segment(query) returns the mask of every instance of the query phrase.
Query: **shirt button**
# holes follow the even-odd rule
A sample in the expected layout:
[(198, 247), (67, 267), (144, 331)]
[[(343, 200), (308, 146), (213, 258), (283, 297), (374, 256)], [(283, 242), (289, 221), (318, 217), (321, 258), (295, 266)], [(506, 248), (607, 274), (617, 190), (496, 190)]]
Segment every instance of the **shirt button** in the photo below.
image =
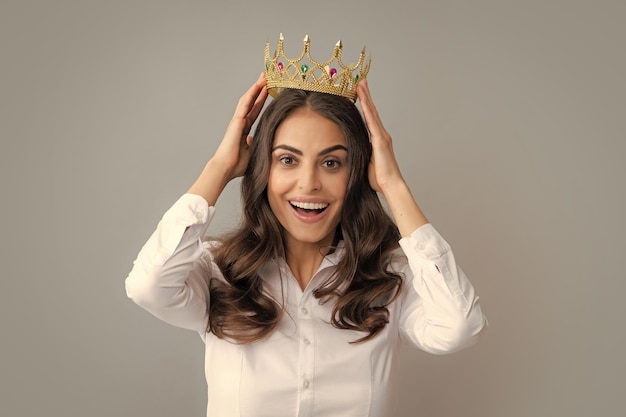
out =
[(308, 338), (304, 338), (303, 342), (304, 342), (305, 345), (310, 345), (311, 342), (310, 341)]
[(309, 314), (308, 313), (308, 311), (306, 307), (302, 307), (301, 312), (305, 315)]
[(304, 381), (303, 385), (305, 389), (308, 389), (310, 385), (310, 384), (309, 380), (304, 380)]

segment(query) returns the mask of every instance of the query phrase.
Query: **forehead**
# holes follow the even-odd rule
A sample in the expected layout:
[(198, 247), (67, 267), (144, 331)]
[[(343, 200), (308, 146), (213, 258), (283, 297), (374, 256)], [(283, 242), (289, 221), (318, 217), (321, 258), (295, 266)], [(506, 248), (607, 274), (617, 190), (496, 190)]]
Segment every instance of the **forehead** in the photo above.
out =
[(331, 145), (340, 144), (346, 146), (347, 143), (344, 132), (338, 124), (309, 108), (301, 108), (296, 110), (284, 119), (277, 129), (274, 138), (274, 146), (282, 144), (298, 145), (310, 148), (325, 148)]

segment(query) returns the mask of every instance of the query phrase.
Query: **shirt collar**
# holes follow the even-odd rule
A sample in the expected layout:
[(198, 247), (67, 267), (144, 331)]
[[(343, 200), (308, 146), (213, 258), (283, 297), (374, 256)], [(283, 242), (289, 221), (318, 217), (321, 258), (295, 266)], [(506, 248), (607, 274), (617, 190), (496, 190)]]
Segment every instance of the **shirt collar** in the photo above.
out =
[[(331, 253), (325, 256), (320, 265), (316, 273), (326, 268), (336, 266), (340, 262), (343, 257), (345, 253), (345, 245), (343, 240), (340, 240), (335, 247), (335, 250)], [(286, 261), (283, 257), (273, 260), (280, 270), (284, 272), (289, 271)]]

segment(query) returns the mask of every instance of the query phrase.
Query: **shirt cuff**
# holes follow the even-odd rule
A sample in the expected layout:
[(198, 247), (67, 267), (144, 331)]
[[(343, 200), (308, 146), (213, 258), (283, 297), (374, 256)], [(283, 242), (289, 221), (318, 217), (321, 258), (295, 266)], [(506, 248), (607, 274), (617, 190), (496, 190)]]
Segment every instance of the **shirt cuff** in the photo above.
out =
[(213, 216), (215, 209), (213, 206), (209, 206), (204, 198), (195, 194), (186, 193), (180, 197), (164, 215), (163, 218), (175, 219), (187, 226), (198, 224), (207, 224)]
[(155, 231), (140, 253), (140, 257), (150, 264), (158, 266), (163, 265), (174, 253), (176, 249), (180, 245), (184, 235), (186, 240), (197, 240), (202, 238), (215, 212), (215, 208), (211, 206), (201, 196), (187, 193), (180, 197), (163, 216)]
[(439, 257), (447, 253), (451, 249), (449, 244), (447, 242), (439, 233), (430, 222), (419, 227), (407, 237), (400, 239), (399, 244), (405, 253), (418, 252), (424, 254), (427, 258)]

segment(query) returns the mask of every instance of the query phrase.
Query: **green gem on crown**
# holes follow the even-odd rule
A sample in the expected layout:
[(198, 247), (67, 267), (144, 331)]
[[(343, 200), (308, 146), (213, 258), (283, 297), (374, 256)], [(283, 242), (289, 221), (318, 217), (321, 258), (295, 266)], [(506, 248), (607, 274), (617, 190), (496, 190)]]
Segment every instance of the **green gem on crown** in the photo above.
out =
[(303, 74), (307, 72), (309, 68), (308, 65), (304, 64), (302, 64), (301, 67), (301, 71)]

